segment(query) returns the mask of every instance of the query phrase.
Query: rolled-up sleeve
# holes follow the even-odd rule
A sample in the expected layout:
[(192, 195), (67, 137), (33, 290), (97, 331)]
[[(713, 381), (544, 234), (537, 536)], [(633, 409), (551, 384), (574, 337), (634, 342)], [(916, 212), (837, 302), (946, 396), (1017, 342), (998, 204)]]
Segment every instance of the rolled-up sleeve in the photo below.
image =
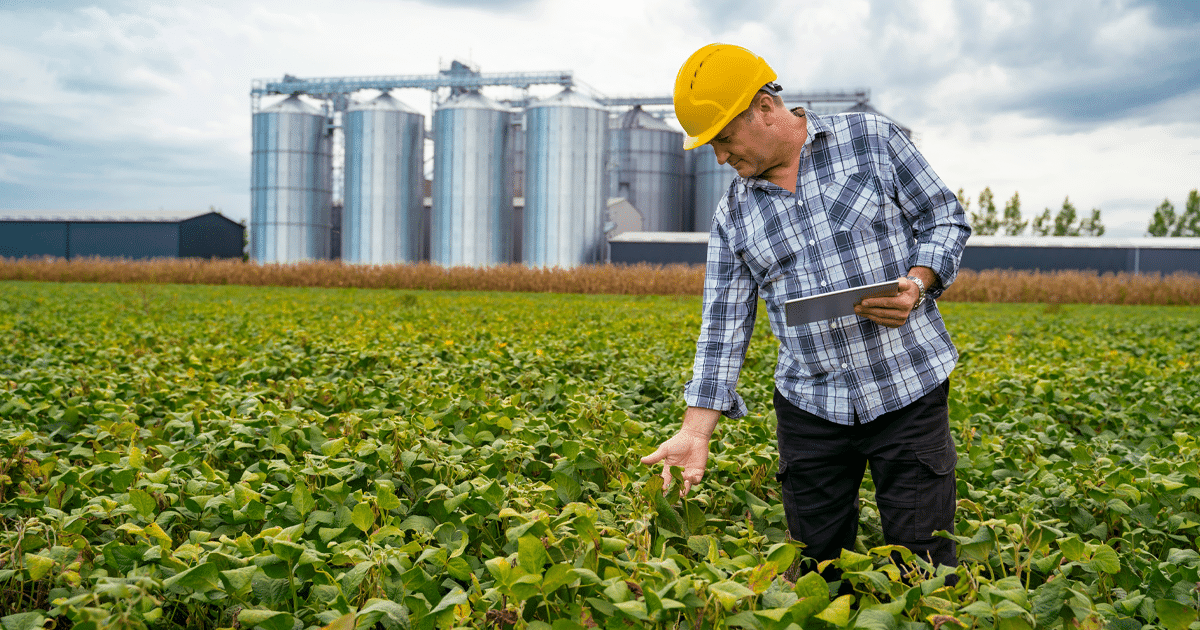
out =
[(929, 296), (935, 298), (951, 285), (957, 274), (963, 249), (971, 232), (964, 210), (955, 195), (936, 174), (910, 140), (897, 125), (889, 124), (890, 136), (888, 142), (888, 153), (892, 163), (894, 178), (894, 197), (903, 214), (912, 223), (915, 245), (909, 258), (909, 267), (923, 266), (935, 270), (941, 285), (930, 289)]
[(747, 414), (748, 408), (736, 391), (736, 385), (753, 330), (757, 312), (758, 288), (748, 267), (734, 252), (719, 225), (715, 225), (710, 235), (705, 278), (701, 330), (698, 338), (692, 378), (685, 386), (685, 401), (690, 406), (714, 409), (731, 418), (738, 418)]

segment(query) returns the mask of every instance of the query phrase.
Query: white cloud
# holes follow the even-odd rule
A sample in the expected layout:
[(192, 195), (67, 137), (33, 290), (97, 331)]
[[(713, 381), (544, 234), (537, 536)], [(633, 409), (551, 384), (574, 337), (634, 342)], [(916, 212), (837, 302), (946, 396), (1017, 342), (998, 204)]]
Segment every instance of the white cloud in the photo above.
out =
[[(1020, 190), (1027, 212), (1058, 206), (1067, 194), (1081, 210), (1100, 206), (1111, 232), (1120, 223), (1141, 224), (1164, 195), (1178, 200), (1200, 184), (1195, 112), (1200, 105), (1200, 50), (1195, 46), (1200, 20), (1178, 19), (1170, 2), (1132, 4), (1123, 0), (1083, 0), (1066, 4), (1018, 0), (780, 0), (746, 4), (723, 0), (618, 0), (608, 3), (557, 0), (347, 1), (334, 5), (314, 0), (137, 1), (39, 3), (0, 9), (0, 79), (11, 88), (0, 92), (0, 207), (130, 209), (223, 207), (237, 219), (249, 214), (250, 81), (263, 78), (434, 73), (452, 58), (472, 58), (485, 72), (571, 69), (579, 80), (606, 94), (669, 94), (679, 65), (694, 49), (716, 40), (748, 46), (771, 61), (787, 91), (870, 87), (876, 107), (917, 131), (924, 151), (949, 185), (975, 194), (989, 184), (1000, 199)], [(429, 93), (403, 90), (397, 97), (420, 111), (430, 112)]]

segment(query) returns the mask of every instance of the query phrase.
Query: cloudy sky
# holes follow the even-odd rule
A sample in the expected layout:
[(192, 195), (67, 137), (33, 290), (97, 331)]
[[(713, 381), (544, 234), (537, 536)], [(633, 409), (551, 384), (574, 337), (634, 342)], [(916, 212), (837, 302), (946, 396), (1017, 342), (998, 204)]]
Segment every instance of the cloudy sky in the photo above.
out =
[[(1026, 217), (1069, 198), (1083, 212), (1099, 207), (1110, 237), (1142, 236), (1155, 206), (1168, 197), (1180, 208), (1189, 190), (1200, 187), (1200, 2), (1193, 0), (652, 0), (342, 0), (336, 3), (311, 0), (0, 0), (0, 209), (189, 210), (215, 206), (234, 219), (249, 218), (250, 84), (256, 78), (431, 74), (454, 58), (472, 59), (484, 72), (570, 70), (593, 90), (610, 95), (668, 95), (680, 65), (693, 50), (715, 40), (748, 46), (770, 61), (786, 90), (869, 88), (875, 107), (915, 131), (919, 146), (949, 186), (975, 196), (987, 185), (1001, 202), (1019, 191)], [(430, 93), (400, 90), (395, 96), (428, 113)]]

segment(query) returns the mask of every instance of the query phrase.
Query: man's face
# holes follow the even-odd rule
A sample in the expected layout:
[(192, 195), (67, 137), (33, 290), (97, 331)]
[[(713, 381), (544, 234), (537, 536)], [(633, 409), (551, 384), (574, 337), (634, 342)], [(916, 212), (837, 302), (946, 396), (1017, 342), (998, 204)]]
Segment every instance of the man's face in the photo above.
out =
[(740, 114), (728, 123), (709, 143), (713, 147), (719, 164), (729, 163), (740, 176), (747, 178), (759, 175), (767, 169), (763, 127), (760, 114), (756, 112)]

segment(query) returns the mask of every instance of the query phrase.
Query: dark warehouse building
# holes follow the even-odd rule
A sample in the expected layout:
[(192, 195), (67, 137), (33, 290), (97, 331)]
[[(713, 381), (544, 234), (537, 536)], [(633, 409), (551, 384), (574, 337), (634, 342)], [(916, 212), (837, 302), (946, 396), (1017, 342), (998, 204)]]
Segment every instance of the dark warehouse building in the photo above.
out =
[(0, 211), (0, 257), (9, 258), (43, 257), (72, 258), (93, 256), (130, 259), (169, 258), (242, 258), (246, 227), (214, 211), (103, 212), (97, 211)]
[[(972, 236), (967, 241), (960, 263), (961, 269), (978, 271), (1000, 269), (1035, 271), (1088, 270), (1100, 273), (1169, 274), (1177, 272), (1200, 273), (1200, 238), (1136, 238)], [(705, 264), (709, 234), (701, 232), (681, 233), (627, 232), (609, 239), (611, 262), (619, 264), (669, 264), (674, 263)]]

